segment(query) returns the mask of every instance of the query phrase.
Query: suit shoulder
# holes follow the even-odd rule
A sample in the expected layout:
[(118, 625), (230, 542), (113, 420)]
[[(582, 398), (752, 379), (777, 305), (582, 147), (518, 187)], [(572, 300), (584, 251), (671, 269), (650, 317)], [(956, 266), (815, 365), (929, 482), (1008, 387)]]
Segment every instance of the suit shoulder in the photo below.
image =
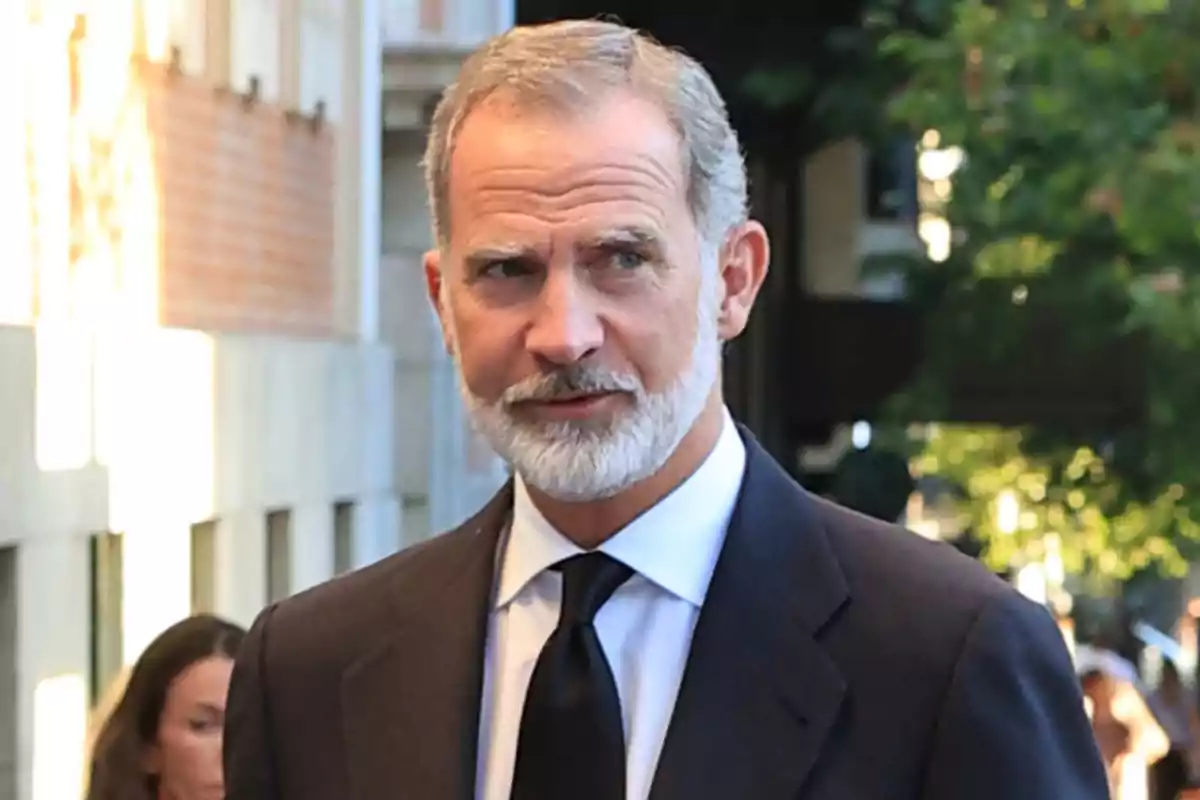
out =
[(1032, 606), (1015, 589), (988, 570), (983, 564), (964, 555), (947, 543), (927, 539), (899, 525), (886, 523), (818, 499), (815, 511), (843, 571), (851, 599), (845, 615), (846, 631), (878, 656), (911, 675), (914, 680), (939, 680), (945, 677), (967, 645), (971, 633), (988, 608)]
[[(1043, 612), (983, 566), (946, 543), (928, 540), (902, 527), (872, 519), (822, 500), (815, 500), (815, 515), (840, 565), (849, 592), (849, 601), (823, 636), (848, 678), (859, 685), (901, 687), (914, 726), (936, 708), (980, 621), (1000, 616), (1019, 627)], [(995, 646), (1013, 647), (1011, 637)], [(889, 703), (899, 696), (889, 690)], [(1008, 619), (1012, 613), (1021, 619)]]
[(990, 601), (1016, 592), (1011, 587), (979, 562), (964, 555), (945, 542), (930, 540), (900, 526), (871, 518), (822, 499), (814, 499), (817, 514), (847, 575), (854, 595), (879, 593), (897, 596), (891, 599), (936, 600), (935, 607), (966, 613), (973, 617)]
[(373, 645), (381, 630), (387, 630), (398, 611), (403, 611), (404, 590), (422, 575), (442, 574), (463, 551), (474, 544), (468, 532), (457, 530), (439, 535), (370, 564), (338, 576), (277, 602), (264, 612), (270, 619), (270, 643), (272, 652), (308, 652), (315, 648), (330, 654), (342, 652), (349, 656)]

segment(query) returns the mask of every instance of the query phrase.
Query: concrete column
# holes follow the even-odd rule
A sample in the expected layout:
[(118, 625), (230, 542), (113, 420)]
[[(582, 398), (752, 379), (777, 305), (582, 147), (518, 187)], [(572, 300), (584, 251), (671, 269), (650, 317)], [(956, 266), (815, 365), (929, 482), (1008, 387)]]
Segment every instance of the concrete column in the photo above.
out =
[(395, 353), (394, 435), (392, 445), (395, 454), (394, 491), (404, 499), (403, 523), (408, 545), (428, 537), (432, 530), (431, 515), (439, 482), (436, 464), (441, 441), (439, 430), (444, 424), (454, 424), (453, 412), (445, 403), (453, 399), (438, 393), (435, 372), (441, 367), (451, 367), (442, 345), (439, 325), (428, 298), (422, 269), (422, 255), (432, 244), (430, 217), (420, 165), (425, 139), (420, 130), (388, 131), (383, 169), (382, 203), (385, 221), (383, 233), (384, 266), (381, 278), (382, 337)]
[[(152, 641), (166, 629), (192, 613), (192, 569), (191, 526), (185, 522), (158, 518), (152, 515), (128, 514), (126, 530), (121, 533), (121, 663), (127, 667), (135, 663)], [(80, 641), (88, 641), (86, 634)]]
[(88, 709), (89, 575), (88, 544), (86, 537), (34, 536), (17, 550), (17, 672), (18, 764), (17, 799), (22, 800), (56, 800), (81, 796)]
[(379, 560), (397, 551), (403, 542), (399, 504), (391, 494), (361, 498), (355, 507), (354, 526), (355, 532), (353, 562), (354, 567), (361, 567)]
[(123, 600), (122, 604), (123, 660), (126, 665), (133, 664), (153, 639), (168, 627), (191, 614), (191, 526), (182, 522), (155, 522), (144, 520), (123, 532), (122, 563)]
[(361, 348), (361, 393), (359, 399), (359, 415), (356, 421), (356, 435), (361, 443), (358, 482), (367, 495), (394, 492), (395, 462), (396, 453), (393, 448), (395, 419), (395, 370), (394, 357), (391, 348), (378, 344)]
[(257, 511), (238, 511), (220, 518), (217, 525), (215, 610), (217, 614), (244, 626), (248, 626), (265, 605), (267, 564), (266, 559), (266, 515)]
[(864, 215), (864, 174), (865, 156), (862, 146), (856, 141), (846, 140), (829, 145), (809, 158), (805, 171), (804, 233), (805, 263), (804, 287), (807, 291), (818, 297), (844, 297), (857, 295), (859, 280), (859, 231)]
[(298, 108), (301, 104), (300, 75), (301, 65), (301, 34), (303, 11), (301, 2), (283, 2), (278, 6), (280, 39), (279, 51), (280, 103), (286, 108)]
[(410, 495), (400, 498), (400, 508), (402, 532), (402, 548), (414, 545), (428, 538), (433, 530), (428, 497), (424, 495)]
[(384, 167), (385, 256), (383, 337), (396, 353), (395, 438), (397, 493), (408, 501), (404, 515), (406, 544), (414, 543), (458, 524), (476, 510), (504, 480), (504, 464), (498, 459), (476, 459), (474, 464), (467, 456), (472, 447), (471, 434), (458, 388), (456, 370), (443, 345), (440, 328), (426, 294), (420, 256), (431, 245), (430, 224), (419, 163), (424, 138), (415, 132), (389, 132), (387, 158)]
[(382, 121), (381, 102), (382, 59), (381, 18), (378, 0), (350, 0), (342, 5), (342, 114), (337, 133), (335, 244), (335, 300), (340, 329), (364, 341), (375, 341), (379, 335), (380, 194)]
[(0, 542), (20, 541), (29, 526), (43, 524), (30, 508), (30, 499), (38, 492), (41, 476), (36, 470), (36, 457), (37, 391), (38, 368), (35, 332), (33, 328), (0, 326), (0, 441)]
[(332, 506), (323, 504), (310, 504), (292, 509), (292, 537), (291, 552), (292, 558), (291, 589), (294, 594), (329, 579), (334, 574), (334, 511)]

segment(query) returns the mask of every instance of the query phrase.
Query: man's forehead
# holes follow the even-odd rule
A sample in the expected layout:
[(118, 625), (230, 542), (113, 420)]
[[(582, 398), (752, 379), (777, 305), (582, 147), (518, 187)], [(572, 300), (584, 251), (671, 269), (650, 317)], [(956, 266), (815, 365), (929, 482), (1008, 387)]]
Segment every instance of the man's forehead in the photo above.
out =
[(567, 163), (577, 159), (620, 157), (660, 166), (665, 178), (678, 179), (682, 173), (682, 141), (663, 110), (650, 101), (630, 91), (609, 92), (590, 105), (563, 109), (524, 102), (503, 95), (487, 98), (467, 115), (458, 128), (450, 155), (451, 174), (477, 166), (495, 166), (507, 161), (537, 160), (546, 163)]
[(629, 241), (660, 238), (662, 231), (673, 227), (672, 219), (689, 213), (680, 141), (659, 109), (638, 106), (628, 114), (600, 113), (569, 121), (542, 115), (512, 117), (505, 113), (489, 118), (487, 109), (465, 123), (452, 155), (448, 190), (448, 228), (451, 238), (486, 239), (489, 246), (508, 237), (526, 244), (531, 238), (552, 237), (560, 243), (604, 236), (612, 240), (616, 230)]
[(535, 93), (508, 86), (501, 86), (478, 100), (459, 123), (460, 131), (472, 118), (485, 118), (510, 124), (537, 124), (568, 125), (582, 122), (599, 113), (609, 115), (618, 110), (641, 109), (671, 125), (666, 113), (653, 99), (630, 87), (620, 86), (598, 86), (595, 91), (584, 95), (575, 93), (559, 96), (549, 93)]

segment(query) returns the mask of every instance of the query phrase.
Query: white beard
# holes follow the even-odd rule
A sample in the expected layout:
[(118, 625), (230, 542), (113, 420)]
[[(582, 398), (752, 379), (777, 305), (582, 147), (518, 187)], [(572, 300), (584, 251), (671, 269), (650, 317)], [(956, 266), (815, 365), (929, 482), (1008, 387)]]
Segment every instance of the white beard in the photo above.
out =
[[(696, 338), (688, 366), (670, 386), (658, 393), (647, 392), (636, 375), (611, 372), (596, 364), (579, 364), (552, 374), (538, 375), (507, 389), (497, 401), (489, 402), (472, 393), (463, 378), (460, 358), (454, 353), (460, 388), (475, 427), (529, 485), (562, 502), (586, 502), (611, 497), (658, 472), (699, 417), (720, 374), (721, 344), (717, 327), (718, 300), (712, 278), (707, 275), (700, 288)], [(514, 417), (509, 408), (516, 401), (551, 397), (566, 391), (607, 391), (627, 391), (634, 405), (606, 421), (532, 422)]]

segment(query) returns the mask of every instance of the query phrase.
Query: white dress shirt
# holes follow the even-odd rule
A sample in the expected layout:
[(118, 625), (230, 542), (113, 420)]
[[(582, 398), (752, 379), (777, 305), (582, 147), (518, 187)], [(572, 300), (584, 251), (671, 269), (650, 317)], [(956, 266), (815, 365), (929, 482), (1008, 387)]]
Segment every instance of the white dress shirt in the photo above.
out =
[[(635, 571), (635, 575), (618, 589), (596, 615), (595, 628), (616, 680), (622, 708), (627, 750), (627, 800), (647, 799), (678, 691), (696, 624), (741, 486), (746, 457), (744, 446), (727, 411), (718, 443), (696, 472), (673, 492), (598, 548)], [(518, 476), (515, 482), (513, 517), (500, 560), (498, 583), (489, 627), (480, 726), (479, 766), (476, 796), (479, 800), (509, 800), (522, 711), (535, 662), (558, 621), (561, 598), (561, 576), (548, 567), (582, 551), (545, 521)]]

